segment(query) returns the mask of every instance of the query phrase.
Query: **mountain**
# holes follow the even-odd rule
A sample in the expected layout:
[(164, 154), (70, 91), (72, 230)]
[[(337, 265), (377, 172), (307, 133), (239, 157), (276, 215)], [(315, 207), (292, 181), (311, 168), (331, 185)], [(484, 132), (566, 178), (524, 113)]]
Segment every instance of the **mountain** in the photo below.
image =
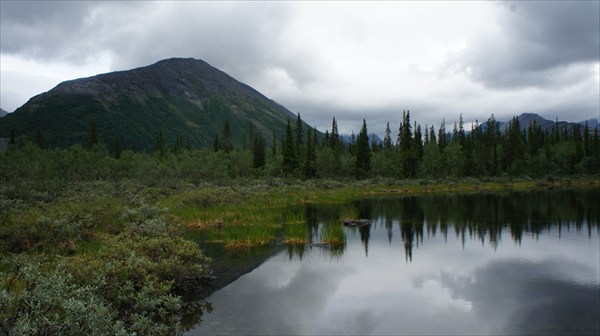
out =
[[(525, 129), (535, 122), (539, 126), (544, 130), (549, 130), (555, 127), (555, 121), (548, 120), (535, 113), (523, 113), (518, 117), (521, 127)], [(565, 126), (568, 122), (559, 121), (559, 127)], [(504, 124), (507, 125), (507, 123)]]
[(1, 108), (0, 109), (0, 118), (5, 116), (8, 115), (8, 112), (6, 111)]
[(173, 144), (178, 137), (194, 146), (211, 146), (216, 133), (221, 135), (225, 122), (229, 122), (233, 144), (240, 146), (244, 140), (249, 144), (251, 132), (263, 133), (270, 140), (274, 131), (279, 138), (284, 133), (288, 118), (293, 120), (295, 116), (289, 110), (253, 89), (203, 61), (189, 58), (172, 58), (144, 67), (62, 82), (51, 90), (31, 98), (27, 103), (2, 119), (0, 123), (0, 137), (7, 137), (14, 128), (18, 137), (25, 136), (32, 140), (40, 131), (46, 145), (64, 147), (77, 143), (87, 144), (93, 124), (101, 142), (111, 145), (119, 137), (123, 147), (139, 150), (153, 149), (158, 133), (162, 132), (166, 145)]
[[(381, 144), (383, 141), (378, 135), (374, 133), (370, 133), (369, 136), (369, 143), (375, 142), (377, 144)], [(350, 144), (351, 142), (352, 144), (352, 135), (342, 134), (340, 136), (340, 140), (344, 143)], [(355, 134), (355, 139), (358, 135), (359, 134)]]
[[(573, 122), (550, 120), (544, 118), (537, 114), (533, 113), (523, 113), (517, 117), (522, 130), (525, 130), (534, 122), (544, 130), (550, 131), (556, 124), (558, 122), (559, 129), (566, 127), (570, 130), (576, 125), (580, 125), (580, 130), (584, 130), (582, 126), (584, 126), (586, 121), (584, 121), (577, 123)], [(500, 131), (504, 133), (507, 129), (510, 121), (498, 121)], [(589, 119), (588, 122), (588, 126), (591, 130), (598, 125), (598, 119)], [(482, 130), (485, 130), (487, 126), (486, 122), (483, 122), (480, 126)]]
[(597, 119), (590, 119), (579, 122), (580, 125), (585, 126), (586, 122), (588, 124), (588, 128), (592, 129), (597, 127), (600, 125), (599, 120), (599, 119), (595, 118)]

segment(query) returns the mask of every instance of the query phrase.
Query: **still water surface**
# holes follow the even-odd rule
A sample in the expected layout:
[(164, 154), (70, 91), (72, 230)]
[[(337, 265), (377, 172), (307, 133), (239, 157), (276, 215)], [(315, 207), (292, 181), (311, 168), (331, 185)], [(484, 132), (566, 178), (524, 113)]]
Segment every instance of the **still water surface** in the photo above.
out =
[(598, 334), (600, 330), (600, 273), (599, 190), (435, 196), (371, 198), (344, 205), (310, 205), (303, 208), (308, 233), (314, 243), (319, 241), (320, 233), (327, 225), (342, 225), (339, 220), (348, 212), (374, 221), (370, 226), (344, 229), (346, 244), (336, 248), (313, 245), (293, 248), (281, 247), (257, 267), (207, 298), (215, 310), (202, 316), (203, 322), (190, 331), (189, 335), (216, 334), (275, 334), (279, 335), (342, 334), (434, 334), (438, 335), (459, 334)]

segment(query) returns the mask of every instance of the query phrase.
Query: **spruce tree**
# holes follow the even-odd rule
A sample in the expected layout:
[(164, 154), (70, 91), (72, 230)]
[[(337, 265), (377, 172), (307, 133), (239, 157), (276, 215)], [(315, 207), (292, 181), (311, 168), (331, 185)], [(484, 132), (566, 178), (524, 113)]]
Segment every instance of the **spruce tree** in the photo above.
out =
[(419, 160), (422, 158), (423, 154), (424, 147), (423, 146), (422, 133), (421, 126), (415, 123), (415, 130), (413, 144), (413, 150), (416, 152), (417, 156), (417, 160)]
[(514, 115), (506, 132), (505, 143), (503, 153), (503, 166), (505, 170), (516, 174), (521, 173), (515, 165), (524, 159), (526, 150), (522, 132), (521, 133), (519, 119)]
[(410, 120), (410, 111), (405, 111), (407, 112), (403, 112), (403, 118), (399, 132), (398, 136), (399, 140), (399, 147), (402, 160), (402, 171), (405, 176), (410, 177), (414, 176), (416, 172), (417, 160), (417, 153), (415, 150), (413, 140), (412, 128)]
[(410, 111), (406, 111), (402, 124), (402, 132), (401, 137), (402, 135), (401, 144), (401, 149), (406, 152), (409, 152), (413, 146), (412, 142), (413, 140), (412, 128), (410, 120)]
[(369, 140), (366, 122), (363, 118), (363, 124), (360, 132), (356, 141), (356, 177), (361, 178), (366, 177), (370, 169), (371, 152), (369, 144)]
[[(592, 151), (591, 149), (590, 136), (590, 132), (587, 120), (585, 123), (583, 135), (583, 142), (584, 152), (585, 156), (591, 156)], [(11, 142), (12, 140), (13, 134), (11, 131)]]
[(283, 170), (285, 174), (290, 175), (294, 174), (295, 170), (297, 169), (298, 165), (296, 154), (295, 144), (290, 120), (288, 119), (285, 135), (285, 139), (283, 143)]
[(90, 129), (89, 147), (92, 148), (98, 145), (98, 138), (97, 134), (96, 123), (94, 122), (92, 122)]
[(265, 141), (263, 136), (261, 135), (256, 135), (254, 136), (253, 147), (253, 167), (255, 168), (259, 168), (264, 166), (266, 161), (265, 158)]
[(115, 159), (120, 159), (122, 150), (121, 147), (121, 143), (120, 138), (121, 137), (117, 136), (115, 142), (115, 146), (114, 155)]
[(437, 139), (435, 129), (433, 125), (430, 127), (429, 134), (429, 140), (431, 143), (435, 143), (437, 146)]
[(406, 111), (404, 110), (402, 114), (402, 120), (399, 127), (398, 132), (397, 139), (396, 143), (398, 147), (401, 147), (401, 145), (403, 141), (403, 134), (406, 117)]
[(222, 139), (221, 144), (221, 148), (225, 153), (229, 153), (233, 148), (230, 126), (228, 121), (225, 121), (223, 128)]
[[(354, 131), (352, 131), (350, 138), (350, 142), (348, 146), (348, 153), (352, 154), (353, 156), (355, 153), (356, 141), (356, 137), (354, 133)], [(368, 141), (367, 142), (368, 144)]]
[(334, 116), (333, 118), (332, 125), (332, 130), (330, 136), (330, 147), (335, 150), (341, 150), (341, 141), (336, 120)]
[(215, 136), (213, 142), (213, 150), (214, 152), (218, 152), (221, 148), (221, 145), (220, 140), (218, 134), (215, 134)]
[(164, 138), (162, 130), (159, 130), (155, 140), (154, 152), (160, 156), (161, 157), (163, 157), (165, 153), (164, 146)]
[(371, 151), (374, 153), (378, 151), (379, 150), (379, 146), (375, 138), (375, 134), (372, 134), (371, 137), (371, 143), (370, 141)]
[(316, 155), (315, 150), (312, 131), (310, 127), (307, 130), (306, 138), (307, 140), (305, 148), (305, 156), (304, 160), (303, 173), (305, 177), (314, 177), (316, 170), (315, 164), (316, 166)]
[[(328, 145), (331, 149), (333, 153), (333, 159), (329, 168), (330, 172), (334, 175), (339, 173), (341, 169), (341, 157), (343, 149), (343, 146), (338, 130), (337, 122), (335, 116), (332, 119), (332, 127), (331, 132), (329, 135), (329, 143)], [(349, 152), (351, 148), (351, 144), (349, 150)]]
[(579, 162), (584, 156), (584, 150), (581, 137), (581, 132), (577, 123), (573, 127), (573, 134), (572, 138), (574, 143), (575, 143), (575, 162)]
[(389, 120), (386, 125), (385, 134), (383, 141), (383, 146), (384, 150), (390, 150), (392, 147), (391, 132), (389, 122)]
[(560, 131), (558, 119), (556, 116), (554, 127), (554, 143), (559, 143), (560, 141)]
[(535, 156), (539, 150), (543, 147), (544, 137), (544, 133), (540, 125), (537, 124), (536, 120), (533, 120), (529, 125), (527, 131), (526, 143), (527, 145), (527, 150), (530, 156)]
[(183, 149), (183, 140), (181, 136), (179, 134), (176, 138), (175, 142), (171, 150), (173, 154), (179, 154)]
[(439, 129), (438, 130), (438, 136), (437, 141), (438, 139), (438, 145), (440, 152), (443, 152), (444, 149), (447, 145), (447, 140), (445, 128), (445, 119), (443, 119)]
[(459, 116), (458, 132), (458, 136), (459, 144), (464, 147), (465, 145), (466, 139), (464, 130), (462, 112)]
[(600, 159), (600, 139), (598, 127), (597, 125), (594, 130), (593, 136), (591, 141), (592, 145), (592, 155), (598, 159)]
[(16, 133), (14, 129), (11, 129), (10, 133), (10, 137), (9, 144), (14, 145), (16, 145)]
[(298, 158), (301, 155), (304, 143), (304, 141), (303, 136), (304, 138), (303, 129), (303, 125), (300, 113), (298, 113), (297, 116), (295, 127), (295, 148), (297, 156)]
[(458, 129), (457, 124), (455, 121), (452, 134), (451, 143), (451, 144), (455, 144), (458, 143)]

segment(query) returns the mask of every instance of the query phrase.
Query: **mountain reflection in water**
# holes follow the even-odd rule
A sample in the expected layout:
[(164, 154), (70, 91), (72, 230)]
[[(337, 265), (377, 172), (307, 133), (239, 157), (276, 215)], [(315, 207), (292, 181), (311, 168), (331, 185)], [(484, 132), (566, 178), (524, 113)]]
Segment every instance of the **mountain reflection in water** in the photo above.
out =
[(373, 220), (371, 226), (344, 228), (345, 243), (338, 246), (312, 244), (288, 247), (208, 298), (214, 309), (190, 334), (521, 334), (598, 334), (600, 330), (600, 246), (598, 190), (583, 191), (514, 192), (510, 193), (371, 198), (342, 205), (309, 205), (290, 211), (304, 211), (307, 233), (313, 243), (319, 243), (324, 229), (327, 225), (342, 225), (340, 221), (346, 214)]

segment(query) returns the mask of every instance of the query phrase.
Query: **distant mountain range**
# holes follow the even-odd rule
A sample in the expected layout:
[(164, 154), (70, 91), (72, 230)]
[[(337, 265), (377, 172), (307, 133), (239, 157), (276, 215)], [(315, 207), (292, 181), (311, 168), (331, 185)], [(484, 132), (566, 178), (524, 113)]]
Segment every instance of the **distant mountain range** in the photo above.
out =
[[(548, 130), (549, 131), (556, 126), (557, 120), (550, 120), (546, 119), (535, 113), (523, 113), (516, 118), (518, 118), (521, 129), (525, 130), (534, 122), (544, 130)], [(572, 129), (575, 125), (579, 125), (582, 130), (584, 128), (580, 126), (585, 126), (586, 121), (576, 122), (558, 121), (558, 126), (561, 130), (565, 127)], [(588, 128), (593, 129), (599, 125), (598, 119), (587, 119)], [(505, 132), (507, 128), (510, 121), (498, 121), (500, 131)], [(487, 124), (484, 121), (480, 126), (484, 129), (486, 129)]]
[(7, 115), (9, 113), (1, 108), (0, 109), (0, 117), (3, 117)]
[[(383, 141), (378, 135), (374, 133), (370, 133), (369, 136), (369, 142), (372, 143), (373, 141), (377, 144), (381, 144)], [(342, 134), (340, 136), (340, 140), (345, 143), (352, 143), (352, 135)], [(355, 140), (358, 135), (359, 134), (355, 134)]]
[(201, 60), (174, 58), (161, 61), (149, 66), (126, 71), (115, 72), (63, 82), (51, 90), (31, 98), (26, 104), (4, 117), (0, 123), (0, 137), (8, 137), (12, 129), (18, 137), (25, 136), (34, 139), (38, 131), (43, 135), (46, 145), (64, 147), (77, 143), (87, 143), (92, 125), (95, 125), (100, 142), (114, 143), (118, 136), (125, 149), (149, 150), (153, 148), (158, 133), (162, 131), (166, 144), (173, 143), (177, 137), (194, 146), (210, 146), (216, 134), (221, 135), (225, 122), (229, 124), (233, 143), (240, 145), (245, 138), (248, 143), (250, 133), (262, 133), (270, 139), (274, 131), (279, 138), (285, 131), (288, 118), (293, 120), (297, 117), (284, 107), (251, 88)]

